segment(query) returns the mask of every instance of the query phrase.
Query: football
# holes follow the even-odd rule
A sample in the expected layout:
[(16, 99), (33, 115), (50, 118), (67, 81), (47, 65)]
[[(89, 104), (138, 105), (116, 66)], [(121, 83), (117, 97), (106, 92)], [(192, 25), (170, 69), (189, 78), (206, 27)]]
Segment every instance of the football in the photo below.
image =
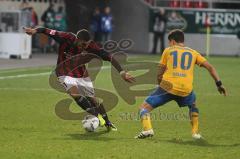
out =
[(99, 119), (96, 117), (92, 115), (88, 115), (86, 116), (85, 117), (83, 121), (82, 119), (83, 128), (87, 131), (89, 132), (93, 132), (98, 128), (99, 124)]

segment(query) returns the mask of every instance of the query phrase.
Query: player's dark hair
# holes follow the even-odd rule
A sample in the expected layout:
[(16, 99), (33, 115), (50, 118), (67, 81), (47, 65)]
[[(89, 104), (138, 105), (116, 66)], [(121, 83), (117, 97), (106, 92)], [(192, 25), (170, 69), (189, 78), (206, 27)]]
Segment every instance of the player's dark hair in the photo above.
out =
[(184, 32), (182, 30), (178, 29), (175, 29), (171, 31), (168, 36), (168, 40), (171, 41), (169, 40), (174, 40), (178, 43), (183, 43), (184, 41)]
[(86, 41), (86, 42), (90, 40), (90, 35), (88, 31), (89, 30), (83, 29), (81, 31), (80, 29), (77, 33), (77, 38), (81, 40)]

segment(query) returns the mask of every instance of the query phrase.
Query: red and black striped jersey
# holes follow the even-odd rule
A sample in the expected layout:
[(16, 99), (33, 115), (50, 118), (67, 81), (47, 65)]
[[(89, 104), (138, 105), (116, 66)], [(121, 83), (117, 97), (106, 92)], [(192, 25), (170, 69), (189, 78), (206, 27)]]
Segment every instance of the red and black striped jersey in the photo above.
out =
[(91, 59), (99, 57), (102, 59), (107, 61), (111, 61), (111, 55), (103, 49), (98, 46), (98, 44), (93, 41), (90, 42), (84, 49), (78, 45), (77, 46), (78, 41), (76, 35), (72, 33), (66, 32), (62, 32), (45, 28), (37, 28), (37, 33), (42, 33), (54, 39), (55, 41), (59, 43), (58, 56), (56, 71), (57, 76), (69, 76), (77, 78), (86, 77), (88, 76), (88, 72), (87, 72), (85, 64), (91, 60)]

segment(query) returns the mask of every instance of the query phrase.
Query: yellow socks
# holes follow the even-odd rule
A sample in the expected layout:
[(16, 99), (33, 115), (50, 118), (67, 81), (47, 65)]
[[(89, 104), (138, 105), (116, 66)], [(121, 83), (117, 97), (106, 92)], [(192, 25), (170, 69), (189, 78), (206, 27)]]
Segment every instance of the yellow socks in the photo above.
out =
[(198, 119), (199, 117), (198, 118), (199, 113), (197, 112), (191, 112), (190, 116), (191, 114), (191, 120), (192, 130), (192, 134), (197, 134), (198, 133), (199, 125)]
[(151, 114), (147, 113), (145, 114), (141, 117), (141, 121), (143, 126), (143, 130), (146, 131), (152, 129), (152, 127), (150, 115)]

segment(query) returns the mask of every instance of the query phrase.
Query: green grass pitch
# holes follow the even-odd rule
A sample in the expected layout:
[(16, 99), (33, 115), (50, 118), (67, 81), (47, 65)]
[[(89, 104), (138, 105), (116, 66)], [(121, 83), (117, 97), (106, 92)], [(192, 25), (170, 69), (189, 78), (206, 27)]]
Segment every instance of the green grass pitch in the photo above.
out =
[[(57, 158), (71, 159), (75, 158), (88, 159), (86, 158), (113, 159), (121, 159), (134, 158), (138, 159), (153, 158), (172, 159), (176, 158), (181, 159), (231, 159), (240, 157), (240, 81), (240, 58), (218, 57), (212, 57), (208, 60), (216, 67), (229, 94), (226, 98), (218, 94), (214, 82), (205, 70), (197, 67), (195, 71), (194, 89), (197, 96), (197, 103), (200, 110), (200, 132), (206, 139), (208, 143), (194, 142), (191, 138), (189, 121), (185, 120), (157, 120), (153, 121), (155, 135), (152, 139), (138, 140), (132, 138), (142, 129), (139, 120), (125, 120), (121, 115), (128, 112), (137, 113), (139, 104), (143, 101), (144, 97), (138, 97), (135, 105), (129, 105), (120, 98), (117, 106), (113, 110), (109, 112), (110, 119), (117, 125), (119, 131), (106, 133), (104, 128), (99, 128), (97, 132), (93, 133), (86, 133), (82, 128), (81, 121), (68, 121), (58, 118), (55, 113), (55, 105), (59, 100), (69, 97), (66, 95), (58, 92), (50, 88), (48, 82), (48, 75), (30, 76), (14, 78), (17, 75), (50, 72), (53, 67), (46, 67), (26, 69), (4, 70), (0, 70), (0, 158), (5, 159), (21, 158), (24, 159), (32, 158), (36, 159)], [(94, 84), (98, 88), (104, 88), (116, 93), (111, 83), (110, 73), (110, 69), (103, 69)], [(187, 108), (179, 109), (175, 102), (171, 102), (155, 111), (155, 113), (161, 112), (167, 114), (187, 113)], [(130, 60), (141, 61), (145, 60), (152, 61), (158, 61), (159, 56), (142, 56), (131, 56)], [(71, 109), (76, 112), (80, 111), (76, 104), (72, 104)]]

